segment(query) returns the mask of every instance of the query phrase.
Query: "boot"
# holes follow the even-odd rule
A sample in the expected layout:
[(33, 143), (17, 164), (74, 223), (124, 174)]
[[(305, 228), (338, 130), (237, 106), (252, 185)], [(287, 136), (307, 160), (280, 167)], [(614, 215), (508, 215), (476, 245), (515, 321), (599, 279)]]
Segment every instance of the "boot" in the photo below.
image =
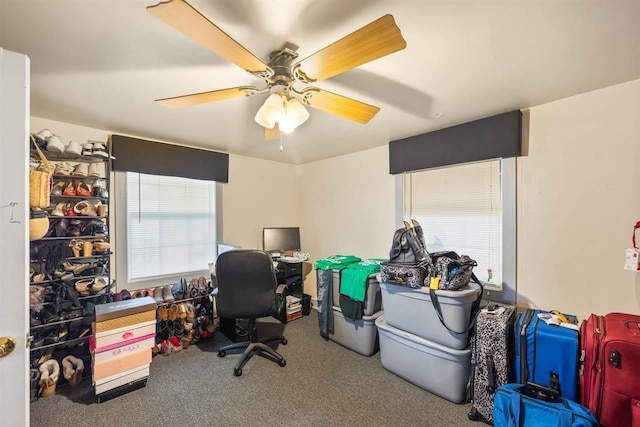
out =
[(55, 394), (56, 386), (59, 378), (60, 368), (57, 360), (53, 359), (49, 359), (42, 364), (39, 369), (41, 374), (40, 385), (40, 396), (45, 397)]
[(71, 387), (75, 387), (81, 383), (82, 379), (82, 373), (84, 369), (84, 364), (82, 360), (75, 357), (71, 355), (65, 357), (62, 361), (63, 369), (63, 373), (65, 378), (69, 383)]

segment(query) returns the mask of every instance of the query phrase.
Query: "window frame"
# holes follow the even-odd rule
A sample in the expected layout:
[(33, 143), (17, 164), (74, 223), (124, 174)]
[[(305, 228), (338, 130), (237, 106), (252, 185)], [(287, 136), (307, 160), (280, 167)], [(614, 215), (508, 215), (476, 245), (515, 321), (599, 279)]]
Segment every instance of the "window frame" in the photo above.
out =
[[(517, 181), (516, 158), (489, 159), (486, 161), (501, 160), (501, 173), (502, 211), (502, 286), (498, 287), (489, 283), (483, 283), (485, 290), (483, 298), (487, 300), (502, 302), (513, 304), (516, 302), (517, 285), (516, 281), (517, 251), (516, 239), (517, 223), (517, 203), (516, 193)], [(396, 228), (403, 227), (403, 206), (404, 198), (403, 183), (403, 174), (395, 174), (395, 218)]]
[[(128, 274), (129, 259), (128, 254), (128, 227), (127, 196), (127, 186), (126, 171), (114, 172), (114, 187), (115, 197), (111, 197), (115, 204), (115, 219), (111, 225), (115, 232), (115, 245), (116, 250), (115, 257), (116, 263), (115, 276), (119, 289), (127, 289), (131, 290), (155, 287), (178, 282), (182, 278), (186, 278), (194, 276), (209, 276), (210, 272), (208, 268), (186, 272), (134, 279), (129, 279)], [(222, 184), (214, 181), (215, 190), (215, 236), (212, 242), (214, 249), (214, 257), (210, 262), (214, 262), (217, 255), (217, 247), (222, 231)], [(116, 228), (115, 221), (120, 222)]]

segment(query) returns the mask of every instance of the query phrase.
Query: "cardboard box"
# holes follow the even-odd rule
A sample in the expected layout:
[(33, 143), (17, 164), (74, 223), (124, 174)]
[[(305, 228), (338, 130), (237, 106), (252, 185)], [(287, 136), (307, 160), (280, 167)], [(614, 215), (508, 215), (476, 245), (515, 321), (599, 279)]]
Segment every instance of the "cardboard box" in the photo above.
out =
[(95, 307), (95, 312), (96, 322), (100, 322), (144, 312), (153, 311), (155, 312), (156, 308), (156, 302), (154, 298), (150, 297), (142, 297), (144, 298), (139, 298), (97, 305)]
[(150, 321), (139, 323), (105, 331), (97, 332), (95, 321), (92, 326), (96, 352), (108, 350), (108, 347), (118, 347), (132, 341), (148, 335), (155, 335), (156, 331), (156, 322), (155, 319)]
[(138, 367), (126, 372), (120, 373), (111, 377), (104, 378), (101, 380), (94, 380), (95, 394), (97, 395), (129, 383), (140, 380), (149, 376), (150, 369), (148, 364), (144, 366)]
[(96, 381), (120, 374), (122, 373), (151, 363), (152, 356), (152, 352), (151, 348), (146, 348), (117, 358), (108, 360), (104, 362), (100, 362), (92, 361), (92, 365), (93, 379)]

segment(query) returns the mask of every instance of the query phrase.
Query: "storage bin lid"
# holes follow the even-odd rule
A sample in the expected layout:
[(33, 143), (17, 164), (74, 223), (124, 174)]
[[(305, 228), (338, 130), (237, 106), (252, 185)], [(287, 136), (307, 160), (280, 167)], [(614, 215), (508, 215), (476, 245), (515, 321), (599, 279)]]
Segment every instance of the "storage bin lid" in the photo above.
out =
[[(458, 290), (439, 290), (435, 291), (440, 304), (454, 304), (458, 305), (462, 304), (473, 303), (478, 297), (481, 291), (480, 285), (471, 282)], [(429, 287), (414, 288), (388, 283), (381, 282), (380, 286), (383, 292), (387, 292), (395, 294), (401, 294), (406, 297), (414, 298), (429, 301), (431, 301)]]

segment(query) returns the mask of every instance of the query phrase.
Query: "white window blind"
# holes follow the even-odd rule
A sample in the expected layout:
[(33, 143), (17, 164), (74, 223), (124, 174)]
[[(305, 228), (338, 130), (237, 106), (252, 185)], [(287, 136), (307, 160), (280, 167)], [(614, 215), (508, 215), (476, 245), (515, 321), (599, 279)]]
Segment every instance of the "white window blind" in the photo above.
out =
[(176, 177), (160, 176), (126, 172), (127, 192), (127, 224), (128, 280), (133, 280), (207, 270), (209, 262), (215, 259), (216, 225), (215, 214), (215, 182)]
[(427, 249), (431, 252), (450, 250), (469, 256), (479, 263), (474, 272), (481, 281), (499, 286), (502, 284), (502, 202), (501, 179), (501, 160), (488, 161), (410, 173), (405, 176), (404, 197), (405, 217), (417, 219), (423, 227)]

